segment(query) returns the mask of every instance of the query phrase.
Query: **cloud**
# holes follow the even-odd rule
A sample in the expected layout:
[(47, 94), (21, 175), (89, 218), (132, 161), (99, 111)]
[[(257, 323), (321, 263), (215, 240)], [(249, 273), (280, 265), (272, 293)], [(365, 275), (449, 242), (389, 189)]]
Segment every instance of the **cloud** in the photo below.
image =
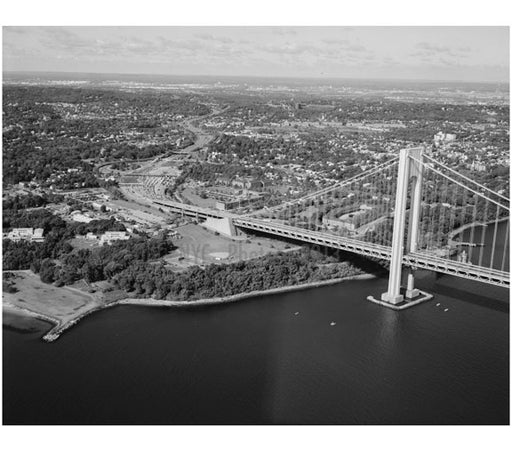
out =
[(194, 34), (194, 37), (202, 41), (214, 42), (218, 43), (227, 44), (241, 43), (242, 40), (238, 40), (236, 41), (230, 37), (224, 36), (216, 36), (209, 33), (196, 33), (198, 34)]
[(44, 27), (39, 29), (40, 36), (39, 41), (44, 51), (58, 58), (67, 57), (73, 59), (85, 58), (89, 60), (100, 58), (118, 60), (133, 58), (148, 58), (167, 59), (172, 56), (177, 56), (198, 51), (208, 44), (194, 39), (182, 40), (171, 40), (159, 36), (152, 39), (144, 39), (134, 35), (128, 36), (118, 35), (114, 37), (93, 38), (80, 36), (69, 30), (59, 27)]
[(29, 27), (22, 27), (10, 26), (7, 26), (3, 27), (4, 32), (12, 34), (24, 35), (28, 33), (29, 29)]
[(383, 64), (388, 65), (394, 65), (398, 64), (398, 62), (395, 58), (388, 56), (387, 56), (382, 59)]
[(214, 38), (215, 37), (211, 34), (207, 33), (197, 33), (193, 35), (195, 36), (194, 37), (201, 40), (213, 40)]
[(280, 55), (297, 55), (309, 53), (314, 53), (320, 50), (318, 47), (308, 43), (294, 43), (286, 42), (282, 44), (262, 44), (257, 46), (257, 49), (267, 53), (270, 53)]
[(293, 36), (297, 35), (297, 31), (293, 28), (285, 27), (272, 27), (271, 29), (273, 34), (281, 36)]
[(360, 44), (347, 39), (330, 39), (324, 39), (320, 41), (328, 47), (327, 51), (332, 53), (333, 52), (338, 52), (365, 53), (369, 55), (374, 53), (368, 49), (364, 46)]
[(61, 27), (41, 27), (38, 29), (42, 34), (40, 42), (47, 48), (58, 51), (77, 52), (81, 53), (90, 48), (91, 44), (90, 40), (80, 37), (75, 33)]
[(471, 53), (471, 48), (467, 46), (462, 46), (454, 48), (445, 45), (441, 45), (425, 42), (420, 42), (415, 45), (415, 51), (411, 52), (408, 56), (416, 57), (425, 60), (443, 59), (445, 61), (449, 61), (447, 57), (460, 58), (467, 58), (469, 53)]
[(450, 52), (450, 48), (446, 46), (444, 46), (433, 44), (426, 42), (418, 42), (415, 47), (421, 51), (432, 53), (443, 53)]
[(329, 45), (334, 45), (344, 47), (350, 44), (352, 42), (346, 39), (338, 39), (328, 38), (322, 40), (323, 43)]
[(468, 46), (461, 46), (457, 48), (458, 51), (464, 53), (471, 53), (472, 51), (470, 47)]

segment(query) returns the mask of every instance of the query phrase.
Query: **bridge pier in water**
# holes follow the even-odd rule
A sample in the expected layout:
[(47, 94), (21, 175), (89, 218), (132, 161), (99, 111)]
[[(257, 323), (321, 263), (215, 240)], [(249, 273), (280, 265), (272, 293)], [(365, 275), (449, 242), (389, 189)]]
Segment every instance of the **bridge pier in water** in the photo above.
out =
[[(382, 300), (378, 301), (370, 295), (367, 299), (392, 308), (402, 309), (414, 305), (432, 298), (432, 295), (419, 291), (414, 285), (414, 268), (409, 268), (407, 276), (405, 294), (401, 287), (404, 252), (408, 253), (415, 252), (418, 247), (419, 228), (420, 222), (423, 175), (423, 147), (402, 149), (400, 155), (394, 215), (392, 242), (392, 250), (388, 286), (388, 290), (380, 296)], [(409, 185), (411, 186), (410, 195), (410, 202), (408, 226), (407, 243), (405, 243), (405, 236)]]

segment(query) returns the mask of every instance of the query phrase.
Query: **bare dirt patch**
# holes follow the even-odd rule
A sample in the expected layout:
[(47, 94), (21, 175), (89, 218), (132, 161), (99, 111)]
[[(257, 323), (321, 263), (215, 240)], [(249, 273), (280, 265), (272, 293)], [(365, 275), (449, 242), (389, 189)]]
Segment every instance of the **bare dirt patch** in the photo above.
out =
[[(290, 247), (287, 244), (279, 241), (261, 237), (249, 237), (245, 240), (235, 240), (208, 230), (198, 224), (190, 224), (176, 228), (182, 239), (172, 241), (178, 247), (179, 255), (182, 257), (181, 262), (186, 263), (188, 267), (192, 263), (197, 265), (204, 264), (224, 262), (231, 262), (251, 259), (260, 257), (267, 254), (282, 251)], [(176, 257), (177, 253), (176, 251), (168, 257)]]

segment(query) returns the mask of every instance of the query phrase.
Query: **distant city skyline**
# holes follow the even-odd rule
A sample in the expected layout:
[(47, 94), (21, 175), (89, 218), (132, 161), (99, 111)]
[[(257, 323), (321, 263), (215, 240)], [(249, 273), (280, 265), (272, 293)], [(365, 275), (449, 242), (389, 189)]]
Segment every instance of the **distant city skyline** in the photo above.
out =
[(509, 27), (3, 27), (3, 71), (118, 73), (178, 75), (237, 76), (391, 79), (503, 82), (509, 82)]

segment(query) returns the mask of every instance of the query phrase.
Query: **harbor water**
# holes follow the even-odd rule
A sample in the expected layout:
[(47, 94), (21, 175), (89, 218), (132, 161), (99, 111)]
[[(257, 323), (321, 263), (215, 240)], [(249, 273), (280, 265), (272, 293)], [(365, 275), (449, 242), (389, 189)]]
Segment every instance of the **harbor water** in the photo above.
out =
[(433, 300), (410, 309), (397, 312), (366, 301), (367, 294), (380, 295), (386, 288), (387, 279), (342, 282), (337, 285), (256, 298), (231, 304), (185, 309), (120, 306), (91, 315), (52, 343), (45, 343), (40, 338), (47, 325), (38, 322), (39, 328), (25, 333), (3, 327), (3, 417), (6, 424), (503, 424), (509, 423), (509, 317), (508, 290), (425, 272), (418, 275), (419, 287), (436, 295)]

